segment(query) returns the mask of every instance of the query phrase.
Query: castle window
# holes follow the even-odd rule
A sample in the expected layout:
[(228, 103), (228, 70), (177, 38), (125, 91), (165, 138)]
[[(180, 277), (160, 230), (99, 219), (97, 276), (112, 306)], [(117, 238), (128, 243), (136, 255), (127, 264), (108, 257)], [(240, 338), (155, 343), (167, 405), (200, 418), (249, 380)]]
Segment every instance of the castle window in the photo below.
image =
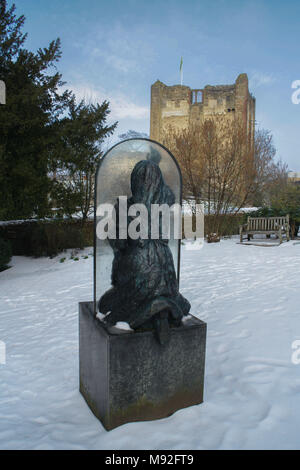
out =
[(202, 103), (202, 90), (192, 90), (192, 93), (191, 98), (192, 104)]

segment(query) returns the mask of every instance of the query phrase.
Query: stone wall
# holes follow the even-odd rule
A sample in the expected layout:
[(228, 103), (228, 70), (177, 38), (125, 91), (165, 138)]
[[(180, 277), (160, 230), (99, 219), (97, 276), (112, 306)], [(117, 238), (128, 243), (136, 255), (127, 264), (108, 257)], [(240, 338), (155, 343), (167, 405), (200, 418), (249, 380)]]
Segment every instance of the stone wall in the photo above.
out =
[(199, 122), (206, 118), (211, 118), (217, 115), (223, 115), (225, 119), (236, 117), (244, 123), (248, 131), (249, 139), (254, 140), (255, 112), (255, 98), (249, 93), (247, 74), (240, 74), (233, 85), (222, 85), (214, 86), (208, 85), (201, 89), (193, 90), (189, 87), (180, 85), (168, 86), (158, 80), (151, 86), (150, 138), (159, 142), (163, 141), (163, 135), (169, 125), (178, 129), (187, 128), (190, 124)]

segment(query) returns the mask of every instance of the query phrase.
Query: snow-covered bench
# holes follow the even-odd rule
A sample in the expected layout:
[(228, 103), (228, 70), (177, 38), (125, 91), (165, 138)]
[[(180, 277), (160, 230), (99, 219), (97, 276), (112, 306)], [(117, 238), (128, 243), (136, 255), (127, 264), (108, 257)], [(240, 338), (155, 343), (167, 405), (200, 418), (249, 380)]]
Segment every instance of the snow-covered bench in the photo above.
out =
[(264, 234), (268, 235), (275, 234), (279, 239), (281, 244), (283, 239), (283, 235), (285, 235), (287, 241), (289, 241), (289, 214), (284, 217), (248, 217), (246, 224), (240, 226), (240, 241), (242, 244), (245, 234), (248, 240), (255, 234)]

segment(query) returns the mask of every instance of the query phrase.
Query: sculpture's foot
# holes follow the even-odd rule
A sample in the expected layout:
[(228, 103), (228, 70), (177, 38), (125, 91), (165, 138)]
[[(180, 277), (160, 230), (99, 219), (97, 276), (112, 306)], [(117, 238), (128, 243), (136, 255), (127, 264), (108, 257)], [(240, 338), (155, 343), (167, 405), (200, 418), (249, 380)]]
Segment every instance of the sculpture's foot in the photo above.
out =
[(168, 311), (162, 311), (154, 316), (153, 319), (154, 328), (157, 339), (160, 344), (163, 345), (168, 343), (170, 339), (170, 328), (168, 318)]
[(107, 314), (103, 319), (102, 321), (109, 327), (114, 326), (116, 322), (115, 322), (110, 318), (110, 314)]

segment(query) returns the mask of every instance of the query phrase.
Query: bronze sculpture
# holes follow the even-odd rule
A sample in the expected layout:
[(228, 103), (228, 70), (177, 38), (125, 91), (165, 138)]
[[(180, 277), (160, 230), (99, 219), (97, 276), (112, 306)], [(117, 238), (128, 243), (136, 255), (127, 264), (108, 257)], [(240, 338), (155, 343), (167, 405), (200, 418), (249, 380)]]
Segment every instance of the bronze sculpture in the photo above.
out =
[[(98, 305), (99, 311), (105, 315), (104, 322), (109, 325), (122, 321), (128, 323), (133, 330), (155, 330), (158, 341), (162, 344), (168, 343), (170, 328), (180, 326), (183, 315), (188, 315), (190, 308), (190, 304), (179, 292), (172, 254), (168, 245), (168, 239), (162, 238), (161, 221), (159, 221), (159, 239), (152, 239), (150, 231), (147, 239), (118, 239), (118, 224), (116, 239), (108, 239), (114, 253), (111, 279), (112, 287), (101, 296)], [(137, 163), (131, 174), (131, 188), (132, 196), (127, 200), (128, 208), (133, 204), (145, 204), (150, 218), (151, 204), (166, 204), (173, 206), (175, 199), (174, 194), (164, 181), (159, 165), (159, 153), (152, 149), (148, 158)], [(116, 203), (115, 208), (118, 222), (118, 203)], [(128, 225), (131, 217), (128, 217)]]

